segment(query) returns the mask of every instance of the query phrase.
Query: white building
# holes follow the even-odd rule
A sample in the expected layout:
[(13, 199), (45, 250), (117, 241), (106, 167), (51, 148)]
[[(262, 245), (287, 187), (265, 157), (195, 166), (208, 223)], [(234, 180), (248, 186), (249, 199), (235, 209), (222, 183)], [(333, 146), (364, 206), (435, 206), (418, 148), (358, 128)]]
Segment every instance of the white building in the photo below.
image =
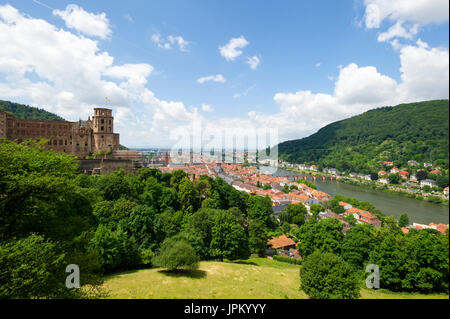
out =
[(435, 187), (437, 187), (437, 183), (433, 180), (429, 179), (425, 179), (420, 182), (420, 187), (423, 188), (424, 186), (428, 186), (432, 188)]

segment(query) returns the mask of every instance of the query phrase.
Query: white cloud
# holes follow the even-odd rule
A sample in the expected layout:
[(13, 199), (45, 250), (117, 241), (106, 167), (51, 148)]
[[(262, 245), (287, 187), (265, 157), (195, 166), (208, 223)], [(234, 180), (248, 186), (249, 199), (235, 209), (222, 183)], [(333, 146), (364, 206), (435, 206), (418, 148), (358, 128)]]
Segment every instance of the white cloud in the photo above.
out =
[(335, 85), (335, 96), (339, 102), (348, 105), (359, 104), (376, 105), (383, 102), (391, 100), (395, 95), (395, 90), (397, 85), (396, 81), (389, 77), (381, 74), (377, 72), (376, 68), (371, 66), (363, 67), (359, 67), (353, 63), (340, 70), (339, 77)]
[(213, 109), (211, 105), (207, 104), (202, 104), (202, 110), (205, 112), (209, 112), (209, 113), (213, 112)]
[(393, 38), (399, 38), (412, 39), (414, 35), (416, 35), (418, 32), (419, 25), (417, 24), (414, 25), (410, 28), (408, 30), (403, 27), (403, 22), (399, 21), (397, 23), (389, 28), (388, 31), (380, 33), (378, 37), (378, 41), (381, 42), (385, 42)]
[(321, 62), (319, 62), (315, 64), (315, 67), (320, 67), (321, 66)]
[(69, 4), (65, 10), (54, 10), (53, 14), (62, 18), (65, 22), (67, 27), (89, 36), (96, 37), (103, 39), (109, 38), (112, 33), (110, 26), (109, 20), (107, 18), (105, 13), (95, 14), (86, 11), (82, 8), (74, 4)]
[(180, 51), (187, 52), (186, 48), (189, 43), (189, 42), (184, 40), (181, 36), (174, 36), (170, 35), (169, 34), (168, 39), (171, 44), (177, 44), (180, 50)]
[(401, 76), (402, 82), (399, 86), (398, 93), (403, 101), (418, 101), (422, 100), (448, 98), (449, 94), (449, 53), (448, 49), (440, 48), (429, 48), (429, 45), (419, 40), (416, 46), (412, 45), (403, 47), (400, 51), (401, 69), (402, 74)]
[(246, 63), (250, 65), (250, 67), (252, 70), (256, 70), (260, 63), (260, 59), (256, 56), (252, 56), (254, 57), (249, 57), (248, 56), (247, 61)]
[(209, 81), (216, 82), (225, 83), (226, 81), (222, 74), (216, 74), (218, 75), (213, 75), (202, 77), (198, 79), (197, 80), (198, 83), (202, 84)]
[(226, 45), (219, 47), (220, 54), (228, 61), (233, 61), (244, 52), (241, 49), (248, 45), (250, 43), (242, 36), (238, 38), (232, 38)]
[(383, 20), (388, 19), (392, 21), (409, 21), (423, 25), (431, 23), (438, 23), (448, 21), (449, 17), (449, 0), (398, 0), (394, 1), (390, 0), (365, 0), (366, 9), (365, 14), (365, 24), (367, 28), (379, 28)]
[(188, 110), (183, 103), (159, 100), (146, 86), (148, 77), (153, 71), (153, 67), (146, 63), (115, 65), (113, 57), (106, 52), (100, 52), (97, 41), (57, 28), (44, 20), (26, 16), (10, 5), (0, 5), (0, 41), (3, 45), (0, 55), (0, 99), (23, 101), (28, 104), (43, 107), (69, 120), (87, 119), (91, 114), (94, 107), (104, 105), (106, 96), (112, 102), (107, 106), (113, 108), (122, 143), (131, 146), (145, 145), (151, 142), (168, 144), (171, 129), (175, 126), (184, 125), (195, 119), (198, 114), (196, 108)]
[(184, 52), (188, 52), (187, 47), (189, 43), (189, 42), (183, 39), (183, 37), (179, 36), (175, 36), (171, 35), (167, 36), (166, 40), (162, 38), (160, 34), (153, 34), (152, 37), (152, 41), (157, 44), (158, 47), (164, 49), (172, 49), (172, 47), (175, 43), (177, 45), (180, 51)]

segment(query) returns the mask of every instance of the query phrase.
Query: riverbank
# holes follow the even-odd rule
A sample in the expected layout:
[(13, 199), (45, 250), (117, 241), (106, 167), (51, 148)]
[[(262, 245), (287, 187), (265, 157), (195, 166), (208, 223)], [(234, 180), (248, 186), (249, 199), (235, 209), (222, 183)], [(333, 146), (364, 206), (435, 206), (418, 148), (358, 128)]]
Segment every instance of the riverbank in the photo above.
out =
[[(425, 200), (419, 200), (398, 194), (385, 191), (375, 190), (369, 187), (363, 187), (340, 182), (335, 180), (329, 180), (323, 181), (320, 177), (314, 182), (318, 190), (325, 192), (333, 196), (337, 194), (358, 199), (360, 201), (366, 201), (371, 203), (386, 216), (393, 216), (397, 219), (404, 213), (408, 214), (411, 223), (429, 224), (430, 222), (449, 224), (449, 206), (440, 204), (431, 203)], [(298, 175), (298, 174), (313, 175), (298, 171), (286, 170), (279, 168), (275, 174), (279, 176)], [(260, 170), (264, 170), (263, 165)]]
[[(430, 194), (427, 195), (423, 194), (418, 194), (411, 192), (399, 190), (394, 190), (385, 185), (379, 185), (372, 181), (368, 182), (354, 180), (349, 177), (343, 176), (337, 176), (336, 179), (339, 182), (348, 184), (355, 185), (367, 188), (377, 191), (403, 196), (408, 198), (415, 199), (438, 205), (449, 206), (449, 200), (436, 195)], [(326, 174), (319, 172), (307, 172), (296, 169), (290, 168), (283, 168), (283, 170), (289, 171), (301, 174), (323, 176), (327, 177), (331, 177), (331, 174)]]

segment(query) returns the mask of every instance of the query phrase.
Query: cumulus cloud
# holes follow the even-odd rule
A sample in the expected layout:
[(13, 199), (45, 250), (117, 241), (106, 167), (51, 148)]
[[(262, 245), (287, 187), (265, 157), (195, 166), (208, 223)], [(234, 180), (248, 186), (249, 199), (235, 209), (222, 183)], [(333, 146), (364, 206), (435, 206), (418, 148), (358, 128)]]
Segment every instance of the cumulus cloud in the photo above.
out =
[(54, 10), (53, 14), (62, 18), (65, 22), (67, 27), (89, 36), (96, 37), (103, 39), (109, 38), (112, 33), (110, 26), (109, 20), (107, 18), (105, 13), (96, 14), (87, 12), (82, 8), (74, 4), (69, 4), (65, 10)]
[(167, 39), (163, 39), (160, 34), (153, 34), (152, 37), (152, 41), (157, 44), (158, 47), (164, 49), (172, 49), (174, 45), (178, 46), (179, 50), (183, 52), (188, 52), (187, 47), (189, 43), (189, 42), (183, 39), (183, 37), (170, 35), (165, 38)]
[(393, 38), (399, 38), (412, 39), (414, 35), (418, 34), (419, 25), (415, 24), (411, 27), (407, 29), (404, 28), (401, 21), (398, 21), (397, 23), (389, 28), (388, 31), (380, 33), (378, 37), (378, 41), (380, 42), (384, 42), (389, 40)]
[(251, 57), (249, 57), (247, 58), (247, 62), (245, 62), (251, 66), (249, 67), (253, 70), (256, 70), (260, 63), (260, 61), (259, 57), (255, 56)]
[(226, 81), (222, 74), (216, 74), (218, 75), (213, 75), (202, 77), (198, 79), (197, 80), (198, 83), (202, 84), (209, 81), (216, 82), (225, 83)]
[[(104, 105), (106, 96), (111, 100), (109, 107), (114, 109), (121, 138), (132, 145), (143, 145), (154, 138), (167, 139), (171, 127), (192, 121), (198, 113), (196, 109), (188, 110), (183, 103), (163, 101), (155, 97), (152, 91), (146, 88), (147, 78), (153, 71), (153, 67), (146, 63), (114, 65), (114, 57), (106, 52), (101, 52), (96, 41), (58, 28), (43, 20), (26, 16), (10, 5), (0, 5), (0, 43), (4, 44), (0, 54), (0, 99), (18, 100), (47, 109), (60, 115), (69, 120), (77, 120), (91, 115), (93, 107)], [(129, 130), (128, 125), (133, 125), (133, 129)]]
[(431, 23), (438, 23), (448, 21), (449, 17), (449, 0), (398, 0), (394, 1), (390, 0), (365, 0), (366, 9), (365, 12), (365, 24), (367, 28), (379, 28), (383, 20), (388, 19), (392, 21), (409, 21), (423, 25)]
[(403, 101), (412, 101), (447, 98), (449, 97), (449, 53), (448, 49), (442, 48), (431, 48), (425, 43), (418, 39), (417, 45), (404, 46), (400, 51), (401, 69), (401, 76), (402, 82), (399, 86), (398, 93)]
[(242, 36), (238, 38), (232, 38), (226, 45), (219, 47), (220, 54), (228, 61), (234, 61), (238, 56), (242, 55), (243, 51), (239, 49), (241, 49), (247, 46), (250, 43)]

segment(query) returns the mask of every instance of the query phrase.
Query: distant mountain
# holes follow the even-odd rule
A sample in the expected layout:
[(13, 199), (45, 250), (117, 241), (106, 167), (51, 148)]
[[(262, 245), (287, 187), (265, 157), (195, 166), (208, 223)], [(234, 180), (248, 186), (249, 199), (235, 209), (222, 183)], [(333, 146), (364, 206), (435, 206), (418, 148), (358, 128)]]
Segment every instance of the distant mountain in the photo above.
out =
[[(10, 114), (14, 116), (19, 119), (32, 120), (40, 120), (61, 121), (66, 121), (63, 118), (53, 113), (34, 107), (26, 105), (0, 100), (0, 112), (5, 112)], [(124, 150), (128, 150), (128, 148), (122, 145), (119, 145), (119, 149)]]
[(64, 121), (64, 119), (57, 115), (47, 111), (26, 105), (24, 105), (7, 101), (0, 100), (0, 112), (5, 112), (15, 116), (15, 117), (19, 119), (32, 120), (43, 120), (60, 121)]
[(383, 107), (371, 110), (360, 115), (325, 126), (316, 133), (306, 138), (284, 142), (278, 145), (278, 151), (280, 158), (292, 163), (312, 163), (325, 167), (335, 167), (341, 170), (347, 170), (364, 173), (376, 172), (380, 167), (380, 163), (384, 161), (393, 161), (396, 166), (406, 166), (408, 160), (415, 160), (421, 163), (428, 162), (447, 168), (449, 160), (449, 100), (434, 100), (407, 104), (403, 104), (393, 107)]

